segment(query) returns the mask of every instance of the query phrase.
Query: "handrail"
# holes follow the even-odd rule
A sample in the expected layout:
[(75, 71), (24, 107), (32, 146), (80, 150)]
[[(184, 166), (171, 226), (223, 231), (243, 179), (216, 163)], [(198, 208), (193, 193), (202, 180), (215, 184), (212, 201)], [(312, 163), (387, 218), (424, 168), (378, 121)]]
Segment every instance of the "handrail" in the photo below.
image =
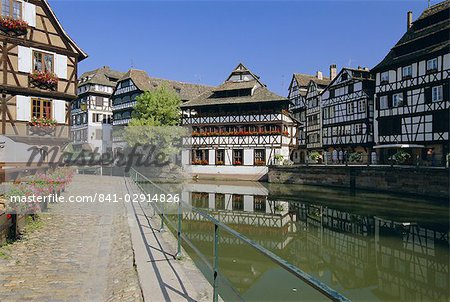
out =
[[(350, 301), (350, 300), (324, 283), (305, 272), (257, 243), (220, 221), (195, 207), (191, 207), (192, 211), (200, 215), (204, 218), (213, 223), (215, 227), (215, 238), (214, 243), (215, 255), (217, 255), (217, 243), (218, 229), (219, 227), (237, 238), (247, 244), (266, 257), (309, 285), (331, 300), (334, 301)], [(147, 177), (133, 168), (131, 168), (136, 176), (135, 180), (137, 183), (137, 174), (160, 190), (167, 193), (168, 192), (153, 182)], [(139, 186), (142, 191), (144, 189), (140, 186)], [(181, 199), (180, 204), (184, 202)], [(173, 228), (175, 226), (170, 223)], [(163, 221), (164, 217), (162, 217)]]

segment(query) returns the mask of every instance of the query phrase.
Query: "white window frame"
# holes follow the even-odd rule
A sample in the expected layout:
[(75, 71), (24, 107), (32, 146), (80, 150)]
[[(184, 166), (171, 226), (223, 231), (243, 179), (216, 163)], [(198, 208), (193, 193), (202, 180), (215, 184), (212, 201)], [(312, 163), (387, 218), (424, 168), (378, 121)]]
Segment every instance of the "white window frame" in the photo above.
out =
[(437, 70), (438, 68), (438, 59), (436, 58), (434, 58), (427, 61), (427, 71)]
[(409, 66), (404, 66), (402, 69), (402, 77), (412, 77), (412, 65), (407, 65)]
[(386, 95), (382, 96), (380, 96), (379, 101), (380, 104), (379, 105), (380, 110), (383, 109), (388, 109), (389, 107), (389, 103), (388, 96)]
[(437, 86), (432, 87), (432, 102), (438, 102), (443, 100), (443, 86), (441, 85)]
[(392, 96), (392, 106), (394, 107), (398, 107), (403, 106), (404, 102), (403, 95), (403, 93), (397, 93)]
[(386, 72), (382, 72), (380, 75), (380, 81), (381, 83), (385, 82), (389, 82), (389, 71), (384, 71)]

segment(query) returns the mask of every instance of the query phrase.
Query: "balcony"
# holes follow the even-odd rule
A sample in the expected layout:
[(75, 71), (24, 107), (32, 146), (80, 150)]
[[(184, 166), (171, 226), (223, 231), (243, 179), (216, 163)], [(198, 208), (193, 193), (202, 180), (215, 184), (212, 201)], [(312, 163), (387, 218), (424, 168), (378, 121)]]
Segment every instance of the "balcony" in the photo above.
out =
[(183, 125), (190, 125), (213, 124), (229, 124), (244, 123), (248, 123), (271, 122), (279, 122), (284, 121), (289, 122), (291, 118), (281, 113), (275, 113), (273, 114), (263, 114), (241, 115), (215, 116), (193, 117), (185, 117), (181, 120)]
[(112, 111), (114, 111), (130, 108), (134, 107), (136, 105), (136, 101), (132, 101), (132, 102), (123, 103), (118, 105), (113, 105), (112, 107)]

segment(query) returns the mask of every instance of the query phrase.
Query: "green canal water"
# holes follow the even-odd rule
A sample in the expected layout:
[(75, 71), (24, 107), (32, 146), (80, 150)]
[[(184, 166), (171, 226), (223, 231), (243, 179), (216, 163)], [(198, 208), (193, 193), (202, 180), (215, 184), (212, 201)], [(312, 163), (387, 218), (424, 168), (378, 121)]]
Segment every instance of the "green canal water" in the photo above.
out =
[[(449, 215), (448, 200), (429, 200), (385, 194), (362, 192), (352, 192), (337, 189), (296, 185), (281, 185), (244, 182), (216, 182), (186, 183), (179, 188), (184, 201), (200, 209), (226, 224), (354, 301), (449, 301)], [(224, 231), (220, 231), (219, 249), (220, 293), (224, 301), (326, 301), (326, 298), (246, 244)], [(185, 242), (183, 246), (206, 277), (211, 280), (212, 272), (204, 262), (205, 258), (212, 265), (213, 253), (213, 224), (192, 212), (184, 212), (182, 222), (183, 233), (195, 247), (196, 252)], [(176, 214), (168, 218), (176, 223)]]

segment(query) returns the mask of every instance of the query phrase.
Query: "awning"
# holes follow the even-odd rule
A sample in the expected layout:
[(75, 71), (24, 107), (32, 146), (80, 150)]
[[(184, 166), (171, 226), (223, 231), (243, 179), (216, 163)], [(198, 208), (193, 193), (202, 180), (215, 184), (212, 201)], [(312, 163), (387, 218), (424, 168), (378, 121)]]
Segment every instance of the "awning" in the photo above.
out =
[(415, 144), (387, 144), (385, 145), (379, 145), (372, 147), (375, 149), (380, 149), (397, 148), (427, 148), (423, 145)]

